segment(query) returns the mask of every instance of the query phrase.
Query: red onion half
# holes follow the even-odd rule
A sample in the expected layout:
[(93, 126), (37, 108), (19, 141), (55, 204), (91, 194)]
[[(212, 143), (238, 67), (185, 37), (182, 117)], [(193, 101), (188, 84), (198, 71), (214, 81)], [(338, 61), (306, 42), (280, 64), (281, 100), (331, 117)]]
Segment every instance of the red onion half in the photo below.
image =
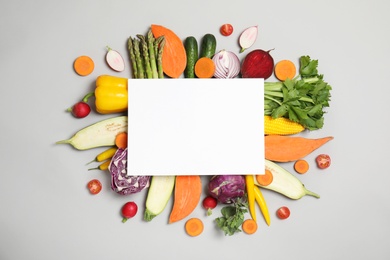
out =
[(220, 51), (214, 55), (212, 59), (216, 67), (214, 75), (215, 78), (235, 78), (240, 72), (240, 61), (236, 54), (230, 51), (222, 50)]

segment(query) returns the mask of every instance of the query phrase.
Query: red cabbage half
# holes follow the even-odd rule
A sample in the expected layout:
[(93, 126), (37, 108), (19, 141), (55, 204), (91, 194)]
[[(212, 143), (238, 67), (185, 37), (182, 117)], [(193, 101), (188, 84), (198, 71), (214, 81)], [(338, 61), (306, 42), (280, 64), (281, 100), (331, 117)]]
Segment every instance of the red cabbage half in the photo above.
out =
[(122, 195), (127, 195), (139, 192), (145, 188), (149, 187), (150, 176), (131, 176), (127, 175), (127, 148), (125, 149), (118, 149), (113, 157), (109, 166), (109, 170), (111, 174), (111, 188), (116, 192)]
[(208, 186), (208, 190), (209, 194), (215, 198), (220, 202), (225, 204), (229, 204), (234, 202), (238, 198), (242, 198), (245, 194), (245, 177), (241, 175), (214, 175), (210, 180)]

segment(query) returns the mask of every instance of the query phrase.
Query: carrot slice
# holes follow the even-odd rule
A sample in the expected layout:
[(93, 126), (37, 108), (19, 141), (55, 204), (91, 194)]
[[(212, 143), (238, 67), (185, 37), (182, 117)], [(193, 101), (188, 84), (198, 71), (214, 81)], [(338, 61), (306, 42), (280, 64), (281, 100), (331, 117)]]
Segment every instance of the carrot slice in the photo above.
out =
[(302, 174), (306, 173), (309, 169), (309, 165), (307, 161), (302, 159), (298, 160), (294, 163), (294, 168), (297, 173)]
[(296, 67), (292, 61), (288, 60), (281, 60), (275, 65), (274, 72), (276, 77), (281, 81), (285, 81), (287, 78), (292, 79), (295, 77), (296, 71)]
[(128, 137), (127, 132), (120, 132), (122, 133), (118, 133), (115, 138), (115, 144), (118, 148), (122, 149), (125, 149), (127, 147), (128, 143)]
[(258, 226), (255, 220), (251, 219), (247, 219), (243, 222), (242, 227), (243, 231), (248, 234), (254, 234), (257, 230)]
[(199, 78), (212, 78), (215, 72), (215, 65), (212, 59), (207, 57), (203, 57), (199, 59), (198, 60), (195, 64), (195, 68), (194, 68), (196, 76)]
[(75, 72), (81, 76), (86, 76), (92, 73), (94, 69), (94, 63), (92, 59), (88, 56), (78, 56), (74, 62), (74, 68)]
[(185, 224), (185, 229), (187, 234), (193, 237), (200, 235), (203, 232), (204, 228), (203, 222), (198, 218), (192, 218), (188, 220), (187, 221)]
[(260, 185), (267, 186), (272, 183), (273, 179), (273, 175), (271, 171), (267, 169), (265, 169), (265, 173), (263, 174), (256, 175), (256, 180)]

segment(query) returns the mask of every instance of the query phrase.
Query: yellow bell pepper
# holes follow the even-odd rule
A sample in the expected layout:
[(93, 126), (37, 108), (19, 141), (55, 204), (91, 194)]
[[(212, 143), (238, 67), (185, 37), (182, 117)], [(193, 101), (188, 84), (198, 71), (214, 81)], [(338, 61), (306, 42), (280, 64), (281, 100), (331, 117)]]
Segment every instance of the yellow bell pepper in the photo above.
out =
[(103, 114), (117, 113), (126, 111), (128, 107), (128, 79), (114, 76), (106, 75), (100, 75), (96, 80), (96, 86), (94, 94), (95, 96), (95, 104), (97, 112)]

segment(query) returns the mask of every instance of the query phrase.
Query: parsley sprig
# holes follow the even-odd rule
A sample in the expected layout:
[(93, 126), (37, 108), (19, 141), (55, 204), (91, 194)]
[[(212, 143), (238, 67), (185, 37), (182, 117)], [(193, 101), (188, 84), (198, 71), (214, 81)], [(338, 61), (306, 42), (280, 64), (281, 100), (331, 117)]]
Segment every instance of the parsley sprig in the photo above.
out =
[(324, 124), (324, 108), (329, 106), (331, 86), (323, 80), (323, 75), (318, 74), (318, 60), (311, 60), (309, 56), (302, 56), (300, 59), (299, 75), (293, 79), (288, 79), (283, 82), (264, 82), (264, 115), (270, 115), (274, 118), (285, 117), (302, 125), (307, 129), (314, 130), (322, 128)]
[(238, 198), (230, 205), (226, 206), (221, 209), (222, 216), (218, 218), (215, 219), (217, 225), (225, 234), (230, 236), (236, 234), (234, 233), (242, 232), (240, 228), (244, 220), (245, 216), (244, 216), (247, 211), (248, 213), (248, 206), (245, 199), (243, 198)]

